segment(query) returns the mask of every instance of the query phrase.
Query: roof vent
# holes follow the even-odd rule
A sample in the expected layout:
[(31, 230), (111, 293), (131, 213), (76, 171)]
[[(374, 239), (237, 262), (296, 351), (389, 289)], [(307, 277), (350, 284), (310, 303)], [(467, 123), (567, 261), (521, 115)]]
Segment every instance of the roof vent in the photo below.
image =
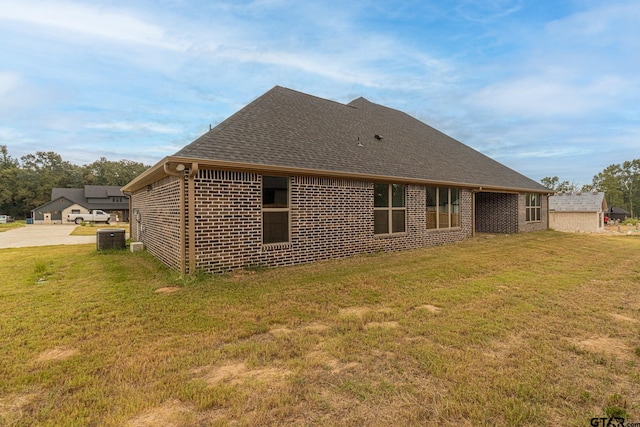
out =
[(357, 137), (357, 144), (359, 147), (363, 147), (363, 145), (360, 140), (360, 137)]
[(374, 137), (376, 140), (381, 140), (384, 138), (381, 135), (377, 134), (375, 134)]

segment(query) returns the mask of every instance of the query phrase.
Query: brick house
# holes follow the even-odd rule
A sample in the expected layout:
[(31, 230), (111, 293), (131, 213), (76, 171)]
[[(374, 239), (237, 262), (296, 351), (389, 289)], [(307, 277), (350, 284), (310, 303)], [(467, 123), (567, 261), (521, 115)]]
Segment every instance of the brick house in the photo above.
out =
[(607, 212), (607, 204), (605, 198), (605, 192), (597, 192), (557, 193), (549, 197), (549, 227), (557, 231), (572, 232), (580, 232), (595, 233), (604, 231), (604, 217)]
[(131, 195), (131, 236), (165, 264), (184, 273), (197, 271), (220, 272), (251, 266), (282, 266), (378, 251), (395, 251), (461, 241), (478, 232), (513, 233), (548, 229), (547, 188), (457, 141), (404, 113), (359, 98), (346, 105), (276, 86), (272, 89), (176, 153), (163, 159), (124, 187), (123, 191)]

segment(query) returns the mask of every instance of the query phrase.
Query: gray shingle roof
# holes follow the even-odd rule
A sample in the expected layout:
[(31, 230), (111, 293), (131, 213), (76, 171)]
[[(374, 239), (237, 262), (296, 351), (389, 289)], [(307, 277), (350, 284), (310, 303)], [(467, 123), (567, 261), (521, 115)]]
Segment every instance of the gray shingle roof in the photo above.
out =
[(604, 192), (598, 192), (596, 193), (558, 193), (555, 195), (549, 197), (549, 208), (551, 211), (566, 212), (599, 212), (604, 211), (607, 209)]
[[(122, 192), (120, 186), (109, 186), (85, 185), (84, 188), (52, 188), (51, 197), (52, 201), (62, 197), (74, 202), (88, 209), (129, 209), (128, 201), (126, 198), (122, 203), (111, 202), (110, 197), (126, 197)], [(106, 201), (95, 201), (95, 199), (103, 199)], [(88, 199), (92, 199), (91, 203)]]
[(346, 105), (277, 86), (266, 93), (175, 154), (179, 157), (254, 164), (276, 167), (291, 167), (304, 169), (411, 179), (498, 188), (548, 191), (545, 187), (414, 118), (405, 113), (359, 98)]

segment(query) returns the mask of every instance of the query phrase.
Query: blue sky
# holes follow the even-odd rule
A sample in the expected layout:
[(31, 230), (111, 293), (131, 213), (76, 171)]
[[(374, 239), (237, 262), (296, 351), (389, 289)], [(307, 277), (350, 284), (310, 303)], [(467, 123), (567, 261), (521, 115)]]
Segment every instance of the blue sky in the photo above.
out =
[(606, 166), (640, 157), (640, 1), (543, 0), (301, 1), (287, 0), (219, 1), (156, 0), (152, 1), (60, 1), (0, 0), (0, 141), (14, 158), (38, 151), (55, 151), (74, 164), (88, 164), (103, 156), (111, 160), (127, 159), (152, 164), (175, 152), (276, 84), (344, 103), (361, 96), (380, 104), (402, 110), (535, 180), (554, 175), (577, 184), (587, 184)]

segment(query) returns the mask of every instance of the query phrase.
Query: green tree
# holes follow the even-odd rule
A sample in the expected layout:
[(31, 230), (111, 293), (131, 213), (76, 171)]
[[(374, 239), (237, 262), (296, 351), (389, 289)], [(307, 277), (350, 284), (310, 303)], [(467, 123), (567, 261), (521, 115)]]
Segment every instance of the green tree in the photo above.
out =
[(540, 181), (544, 186), (556, 192), (574, 192), (581, 191), (579, 187), (576, 183), (567, 181), (560, 181), (556, 175), (552, 177), (543, 177)]
[(101, 185), (125, 185), (146, 170), (149, 167), (141, 163), (128, 160), (110, 161), (102, 156), (99, 160), (83, 167), (84, 175), (84, 180), (86, 184)]
[(622, 167), (618, 164), (612, 164), (593, 177), (592, 183), (594, 188), (605, 193), (605, 198), (609, 207), (613, 206), (624, 207), (625, 205), (624, 200), (623, 181), (622, 183), (623, 173)]

